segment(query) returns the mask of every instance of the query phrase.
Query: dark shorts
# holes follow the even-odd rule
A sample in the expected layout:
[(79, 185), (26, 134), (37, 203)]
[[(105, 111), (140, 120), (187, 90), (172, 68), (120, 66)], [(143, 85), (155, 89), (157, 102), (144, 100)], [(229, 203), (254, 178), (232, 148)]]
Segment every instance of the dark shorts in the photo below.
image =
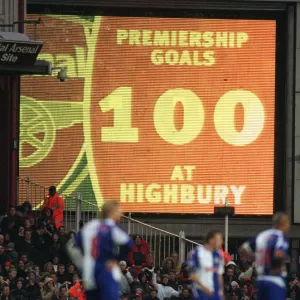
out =
[(265, 278), (259, 279), (257, 281), (257, 300), (285, 300), (286, 298), (286, 289), (284, 281), (282, 277), (278, 276), (265, 276)]

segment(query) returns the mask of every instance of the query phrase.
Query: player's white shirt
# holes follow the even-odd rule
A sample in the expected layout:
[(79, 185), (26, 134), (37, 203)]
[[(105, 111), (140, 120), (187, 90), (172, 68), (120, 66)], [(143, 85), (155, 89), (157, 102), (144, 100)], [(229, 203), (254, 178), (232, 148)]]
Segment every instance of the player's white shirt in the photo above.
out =
[[(224, 274), (224, 268), (222, 256), (219, 250), (211, 251), (207, 250), (204, 246), (199, 246), (191, 253), (189, 261), (190, 272), (197, 274), (200, 282), (212, 292), (218, 292), (219, 287), (218, 276)], [(194, 288), (201, 290), (201, 289), (198, 285), (194, 284)]]
[[(100, 220), (96, 219), (85, 224), (81, 231), (75, 236), (75, 247), (80, 247), (82, 251), (82, 256), (81, 258), (82, 262), (78, 262), (78, 267), (80, 266), (82, 273), (83, 283), (86, 290), (92, 290), (96, 288), (95, 275), (94, 277), (95, 263), (96, 263), (94, 257), (92, 256), (93, 246), (94, 248), (93, 242), (97, 235), (99, 231), (101, 224)], [(79, 257), (78, 256), (74, 262), (78, 261)], [(68, 252), (73, 252), (70, 248)]]
[(282, 231), (275, 229), (270, 229), (264, 231), (257, 235), (257, 237), (248, 242), (244, 243), (242, 246), (248, 253), (252, 253), (255, 255), (256, 269), (258, 276), (258, 280), (264, 280), (271, 281), (275, 284), (284, 288), (285, 284), (281, 276), (272, 276), (271, 272), (272, 266), (275, 259), (275, 251), (280, 250), (284, 252), (287, 256), (289, 246), (288, 239)]

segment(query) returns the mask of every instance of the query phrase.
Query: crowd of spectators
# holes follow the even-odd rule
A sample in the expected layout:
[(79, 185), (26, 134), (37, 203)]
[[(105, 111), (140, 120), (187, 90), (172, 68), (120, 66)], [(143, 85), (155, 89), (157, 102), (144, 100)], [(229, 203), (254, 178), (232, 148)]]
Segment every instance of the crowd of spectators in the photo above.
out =
[[(0, 243), (0, 284), (1, 300), (85, 300), (84, 291), (81, 280), (80, 273), (69, 259), (65, 249), (65, 245), (76, 233), (72, 231), (66, 233), (63, 225), (58, 227), (53, 218), (53, 212), (46, 206), (39, 217), (34, 216), (29, 201), (18, 207), (10, 207), (9, 213), (1, 220)], [(122, 275), (120, 288), (122, 293), (121, 300), (164, 300), (168, 299), (173, 300), (180, 299), (193, 300), (191, 283), (189, 279), (187, 262), (179, 263), (178, 253), (173, 252), (166, 258), (161, 266), (155, 266), (148, 244), (139, 234), (133, 237), (135, 244), (126, 261), (120, 261), (119, 264)], [(225, 259), (224, 288), (224, 299), (241, 300), (256, 300), (256, 277), (255, 264), (242, 257), (238, 263), (231, 261), (230, 256)], [(300, 299), (300, 289), (297, 273), (293, 272), (287, 277), (288, 295), (289, 299)]]

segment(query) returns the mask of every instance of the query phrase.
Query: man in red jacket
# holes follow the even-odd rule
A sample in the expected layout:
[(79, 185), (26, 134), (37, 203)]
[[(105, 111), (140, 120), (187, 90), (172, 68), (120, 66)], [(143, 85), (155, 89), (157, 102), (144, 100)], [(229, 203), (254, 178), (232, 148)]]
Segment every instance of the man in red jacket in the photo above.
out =
[(52, 185), (49, 189), (49, 194), (46, 198), (42, 207), (42, 210), (46, 208), (52, 209), (53, 213), (53, 217), (56, 229), (59, 229), (63, 224), (63, 218), (64, 202), (62, 198), (60, 197), (56, 191), (56, 187)]
[(134, 238), (135, 244), (135, 245), (132, 250), (128, 255), (128, 260), (131, 265), (136, 265), (135, 261), (142, 262), (143, 266), (147, 265), (149, 262), (149, 249), (148, 245), (146, 241), (142, 239), (140, 235), (136, 235), (135, 240)]

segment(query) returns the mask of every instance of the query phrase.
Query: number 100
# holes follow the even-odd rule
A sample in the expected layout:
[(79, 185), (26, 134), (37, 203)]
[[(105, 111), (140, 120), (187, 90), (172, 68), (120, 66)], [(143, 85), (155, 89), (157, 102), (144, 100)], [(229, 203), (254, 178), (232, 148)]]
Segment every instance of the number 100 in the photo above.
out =
[[(202, 101), (192, 90), (178, 88), (168, 90), (159, 97), (154, 107), (153, 118), (155, 128), (158, 135), (167, 142), (174, 145), (183, 145), (192, 142), (200, 134), (204, 124), (205, 116), (205, 112)], [(214, 110), (214, 126), (219, 137), (227, 143), (236, 146), (245, 146), (255, 141), (262, 131), (264, 127), (265, 114), (263, 105), (259, 98), (252, 92), (244, 90), (232, 90), (225, 93), (218, 101)], [(114, 111), (114, 122), (112, 127), (103, 127), (101, 133), (101, 138), (102, 142), (108, 142), (135, 143), (139, 141), (139, 129), (132, 127), (132, 87), (120, 87), (99, 102), (102, 112)], [(242, 104), (244, 111), (244, 123), (243, 128), (240, 132), (235, 129), (235, 109), (237, 104)], [(174, 115), (175, 107), (179, 101), (182, 105), (184, 110), (183, 117), (184, 121), (181, 129), (177, 130), (174, 123)]]

